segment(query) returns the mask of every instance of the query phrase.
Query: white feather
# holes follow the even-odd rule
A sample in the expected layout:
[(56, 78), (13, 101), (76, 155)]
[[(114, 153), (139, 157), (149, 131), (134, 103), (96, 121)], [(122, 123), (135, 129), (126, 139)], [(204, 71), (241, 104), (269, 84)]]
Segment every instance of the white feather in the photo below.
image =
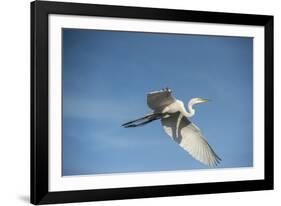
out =
[[(214, 166), (218, 164), (220, 160), (221, 160), (208, 143), (199, 129), (185, 117), (182, 117), (179, 124), (179, 126), (177, 129), (177, 123), (179, 116), (180, 118), (180, 113), (176, 113), (168, 118), (163, 118), (161, 121), (164, 129), (167, 134), (174, 140), (195, 159), (205, 164), (210, 166)], [(177, 135), (177, 130), (179, 131), (179, 135)]]

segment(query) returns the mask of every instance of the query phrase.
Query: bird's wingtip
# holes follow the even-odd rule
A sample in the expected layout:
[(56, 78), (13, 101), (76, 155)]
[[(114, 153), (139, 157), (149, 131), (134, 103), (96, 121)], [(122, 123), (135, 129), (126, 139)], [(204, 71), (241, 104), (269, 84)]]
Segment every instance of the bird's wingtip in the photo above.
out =
[(148, 92), (147, 94), (153, 94), (161, 92), (166, 92), (164, 91), (173, 92), (171, 91), (173, 90), (168, 87), (164, 88), (162, 88), (162, 89)]

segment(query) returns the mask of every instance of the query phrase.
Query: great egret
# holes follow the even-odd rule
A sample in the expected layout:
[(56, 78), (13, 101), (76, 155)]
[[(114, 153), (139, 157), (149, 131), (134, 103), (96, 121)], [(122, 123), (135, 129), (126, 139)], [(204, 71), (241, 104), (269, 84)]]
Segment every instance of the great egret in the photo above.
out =
[(212, 167), (217, 165), (221, 160), (208, 143), (202, 134), (199, 128), (192, 123), (189, 119), (194, 116), (195, 112), (193, 105), (210, 101), (205, 99), (199, 98), (193, 98), (189, 101), (188, 106), (188, 111), (184, 108), (184, 103), (172, 96), (172, 91), (168, 88), (158, 91), (154, 91), (147, 94), (147, 103), (149, 107), (153, 110), (153, 112), (143, 117), (126, 123), (121, 126), (126, 128), (142, 126), (155, 120), (161, 119), (162, 126), (167, 134), (185, 150), (194, 158), (202, 163)]

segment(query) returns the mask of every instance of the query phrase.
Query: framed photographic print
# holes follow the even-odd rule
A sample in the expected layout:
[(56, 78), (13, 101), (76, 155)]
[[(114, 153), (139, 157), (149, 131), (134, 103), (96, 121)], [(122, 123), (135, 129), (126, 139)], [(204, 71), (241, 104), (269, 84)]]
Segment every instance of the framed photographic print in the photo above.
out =
[(105, 200), (217, 193), (273, 189), (273, 16), (147, 8), (55, 2), (33, 1), (31, 5), (31, 204), (42, 204)]

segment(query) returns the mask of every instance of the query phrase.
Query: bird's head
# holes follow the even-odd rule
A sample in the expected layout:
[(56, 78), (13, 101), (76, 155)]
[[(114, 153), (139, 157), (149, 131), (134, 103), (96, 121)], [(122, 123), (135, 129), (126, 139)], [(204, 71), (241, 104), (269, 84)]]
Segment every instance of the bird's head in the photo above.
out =
[(189, 101), (189, 105), (193, 105), (201, 103), (209, 102), (211, 100), (200, 98), (193, 98)]

